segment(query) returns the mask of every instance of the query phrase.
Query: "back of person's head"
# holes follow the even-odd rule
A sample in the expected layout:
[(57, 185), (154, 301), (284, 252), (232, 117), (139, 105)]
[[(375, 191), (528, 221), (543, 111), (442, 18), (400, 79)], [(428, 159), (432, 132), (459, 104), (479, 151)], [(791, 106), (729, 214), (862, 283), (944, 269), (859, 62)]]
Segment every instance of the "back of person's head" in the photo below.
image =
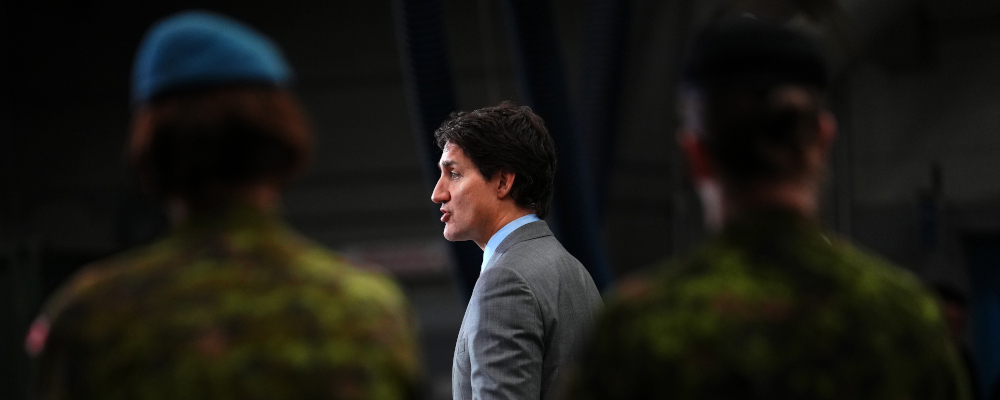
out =
[(545, 126), (544, 121), (527, 107), (517, 105), (511, 102), (504, 102), (497, 106), (484, 108), (473, 111), (453, 113), (435, 133), (436, 143), (443, 149), (447, 143), (458, 146), (477, 167), (486, 180), (491, 180), (497, 172), (511, 172), (516, 175), (509, 195), (519, 207), (532, 210), (542, 219), (547, 215), (553, 192), (556, 163), (555, 145)]
[(763, 181), (794, 179), (802, 175), (809, 167), (804, 148), (815, 140), (819, 129), (820, 114), (825, 110), (823, 93), (827, 85), (827, 67), (817, 43), (806, 34), (778, 24), (753, 18), (745, 17), (718, 23), (705, 31), (697, 40), (685, 63), (681, 82), (682, 108), (685, 130), (697, 135), (712, 158), (722, 180), (729, 185), (738, 186)]
[(301, 107), (286, 87), (292, 77), (292, 73), (278, 48), (270, 40), (246, 25), (220, 15), (197, 11), (178, 14), (155, 24), (146, 35), (137, 54), (132, 77), (132, 100), (135, 111), (128, 157), (146, 187), (163, 198), (179, 197), (195, 203), (223, 201), (238, 189), (250, 185), (265, 183), (282, 187), (307, 164), (311, 156), (311, 132)]

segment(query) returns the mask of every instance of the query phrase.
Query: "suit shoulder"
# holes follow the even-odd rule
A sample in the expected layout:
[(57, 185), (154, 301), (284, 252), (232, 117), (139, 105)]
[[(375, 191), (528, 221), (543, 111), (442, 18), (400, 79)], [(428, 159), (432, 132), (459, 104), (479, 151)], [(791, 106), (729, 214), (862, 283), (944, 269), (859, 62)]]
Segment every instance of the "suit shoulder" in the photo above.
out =
[(494, 265), (506, 267), (525, 272), (536, 271), (538, 266), (564, 265), (583, 266), (580, 262), (567, 251), (554, 236), (543, 236), (520, 241), (510, 246), (499, 256)]

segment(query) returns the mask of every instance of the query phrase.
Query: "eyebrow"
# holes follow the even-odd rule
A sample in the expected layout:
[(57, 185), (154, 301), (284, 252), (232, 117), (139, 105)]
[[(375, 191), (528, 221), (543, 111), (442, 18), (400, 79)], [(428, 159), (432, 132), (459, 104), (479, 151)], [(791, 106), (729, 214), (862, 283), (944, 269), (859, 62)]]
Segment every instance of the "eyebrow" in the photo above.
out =
[(439, 164), (441, 168), (452, 167), (458, 164), (456, 163), (458, 162), (451, 160), (444, 160), (439, 163)]

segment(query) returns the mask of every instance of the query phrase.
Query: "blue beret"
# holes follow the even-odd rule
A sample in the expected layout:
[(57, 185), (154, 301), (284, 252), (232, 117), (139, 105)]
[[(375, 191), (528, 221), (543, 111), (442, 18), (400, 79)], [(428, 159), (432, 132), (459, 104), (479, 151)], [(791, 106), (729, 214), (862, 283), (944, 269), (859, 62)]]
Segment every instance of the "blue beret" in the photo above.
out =
[(277, 46), (269, 39), (245, 24), (221, 15), (202, 11), (188, 11), (171, 16), (155, 24), (146, 35), (139, 48), (133, 69), (131, 97), (133, 104), (141, 103), (166, 92), (182, 89), (203, 88), (236, 83), (257, 83), (283, 85), (292, 79), (292, 72)]

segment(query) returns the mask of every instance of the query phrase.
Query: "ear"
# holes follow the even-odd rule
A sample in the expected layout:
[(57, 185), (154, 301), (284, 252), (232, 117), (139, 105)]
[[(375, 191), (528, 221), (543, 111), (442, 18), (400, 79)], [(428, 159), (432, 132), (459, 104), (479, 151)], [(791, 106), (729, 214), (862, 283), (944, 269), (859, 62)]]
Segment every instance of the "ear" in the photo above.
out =
[(824, 153), (828, 151), (831, 148), (837, 132), (837, 123), (835, 118), (829, 110), (824, 109), (819, 112), (817, 143)]
[(692, 177), (695, 181), (699, 181), (711, 178), (716, 175), (703, 141), (698, 135), (689, 128), (680, 128), (677, 136), (678, 144), (682, 151), (688, 162)]
[(497, 179), (495, 180), (496, 184), (495, 185), (497, 197), (501, 199), (508, 196), (511, 190), (516, 174), (512, 172), (499, 171), (496, 175)]
[(837, 129), (837, 124), (835, 119), (831, 112), (827, 110), (820, 110), (817, 123), (818, 129), (815, 139), (806, 146), (806, 157), (811, 169), (821, 171), (828, 160), (830, 152), (832, 148)]

